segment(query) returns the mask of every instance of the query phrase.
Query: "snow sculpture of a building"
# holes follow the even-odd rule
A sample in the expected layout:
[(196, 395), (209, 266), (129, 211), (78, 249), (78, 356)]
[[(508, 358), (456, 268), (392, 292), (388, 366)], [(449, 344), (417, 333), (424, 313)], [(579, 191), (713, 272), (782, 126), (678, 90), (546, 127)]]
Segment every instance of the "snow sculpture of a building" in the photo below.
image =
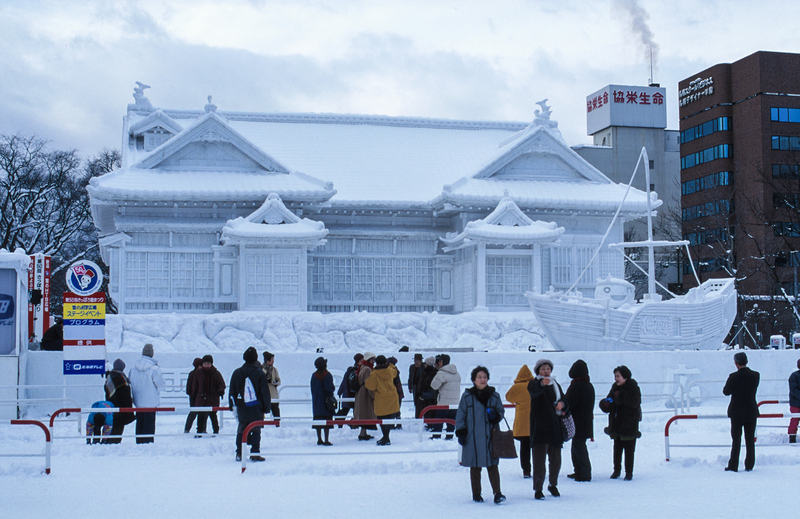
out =
[[(94, 221), (100, 231), (102, 256), (111, 270), (110, 291), (121, 312), (207, 312), (241, 310), (392, 311), (462, 312), (477, 309), (501, 310), (526, 308), (525, 291), (569, 288), (601, 240), (627, 187), (613, 183), (568, 147), (545, 105), (532, 124), (329, 114), (287, 114), (220, 112), (210, 101), (202, 111), (155, 109), (137, 88), (137, 104), (130, 104), (124, 122), (122, 169), (91, 180), (90, 191)], [(624, 274), (621, 255), (604, 249), (577, 287), (590, 295), (599, 277)], [(622, 241), (623, 222), (645, 215), (645, 192), (629, 192), (608, 242)]]

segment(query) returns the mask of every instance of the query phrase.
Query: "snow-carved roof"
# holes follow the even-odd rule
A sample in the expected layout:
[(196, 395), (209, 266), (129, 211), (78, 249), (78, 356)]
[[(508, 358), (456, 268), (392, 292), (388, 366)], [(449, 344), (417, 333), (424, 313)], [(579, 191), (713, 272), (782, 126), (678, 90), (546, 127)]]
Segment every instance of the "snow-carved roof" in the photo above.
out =
[(506, 194), (492, 213), (481, 219), (468, 222), (463, 231), (456, 235), (450, 235), (441, 239), (447, 246), (445, 250), (453, 250), (476, 243), (508, 245), (527, 245), (537, 242), (541, 243), (556, 241), (566, 230), (553, 222), (534, 221), (524, 214), (513, 200)]
[(159, 127), (170, 130), (173, 135), (180, 133), (184, 128), (161, 110), (157, 110), (144, 118), (131, 125), (128, 129), (128, 133), (135, 136), (143, 133), (152, 128)]
[(31, 259), (29, 255), (27, 255), (23, 249), (19, 248), (13, 252), (9, 252), (5, 249), (0, 249), (0, 268), (16, 269), (20, 275), (29, 270)]
[(267, 198), (262, 206), (247, 217), (228, 220), (222, 231), (222, 241), (226, 244), (240, 243), (244, 242), (270, 244), (300, 244), (313, 247), (321, 245), (327, 241), (323, 238), (329, 233), (323, 223), (299, 217), (286, 208), (280, 197), (275, 193), (271, 193)]

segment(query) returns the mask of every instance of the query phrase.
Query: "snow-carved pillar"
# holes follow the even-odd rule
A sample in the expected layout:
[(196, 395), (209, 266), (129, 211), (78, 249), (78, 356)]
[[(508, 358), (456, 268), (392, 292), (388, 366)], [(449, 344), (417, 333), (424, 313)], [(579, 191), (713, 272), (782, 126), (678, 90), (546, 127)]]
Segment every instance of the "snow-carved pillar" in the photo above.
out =
[(536, 294), (542, 294), (542, 257), (541, 244), (535, 242), (533, 245), (532, 274), (532, 291)]
[(477, 264), (476, 287), (477, 304), (475, 308), (476, 311), (488, 311), (488, 308), (486, 304), (486, 243), (479, 243), (477, 249)]

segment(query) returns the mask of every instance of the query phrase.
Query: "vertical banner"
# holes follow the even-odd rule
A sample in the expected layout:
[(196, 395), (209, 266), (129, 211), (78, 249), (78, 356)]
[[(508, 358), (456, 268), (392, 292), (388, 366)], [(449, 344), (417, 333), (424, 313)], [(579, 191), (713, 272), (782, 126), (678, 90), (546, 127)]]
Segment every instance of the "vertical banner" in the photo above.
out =
[(16, 353), (16, 332), (17, 328), (16, 324), (17, 314), (16, 309), (17, 303), (16, 299), (17, 289), (17, 270), (2, 268), (0, 271), (0, 355), (12, 355)]
[(29, 302), (28, 307), (28, 327), (30, 339), (35, 339), (40, 341), (44, 333), (50, 327), (50, 257), (42, 254), (31, 255), (31, 268), (28, 273)]
[(73, 292), (65, 292), (63, 301), (63, 336), (64, 356), (63, 375), (104, 374), (106, 359), (105, 336), (105, 293), (99, 292), (103, 278), (102, 272), (98, 266), (90, 261), (84, 260), (70, 265), (67, 274), (67, 287)]

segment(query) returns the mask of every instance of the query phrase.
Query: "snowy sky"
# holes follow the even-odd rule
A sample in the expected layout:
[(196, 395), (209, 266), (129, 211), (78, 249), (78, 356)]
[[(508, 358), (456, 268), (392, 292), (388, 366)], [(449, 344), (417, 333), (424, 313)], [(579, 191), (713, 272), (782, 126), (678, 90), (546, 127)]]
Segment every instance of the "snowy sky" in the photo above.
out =
[(152, 86), (146, 93), (155, 107), (201, 109), (210, 93), (220, 110), (271, 112), (324, 112), (521, 121), (533, 120), (536, 101), (547, 98), (568, 144), (586, 143), (585, 96), (609, 84), (646, 85), (651, 76), (647, 42), (656, 50), (654, 80), (668, 89), (668, 128), (678, 129), (676, 94), (678, 81), (715, 63), (735, 61), (758, 50), (800, 52), (800, 35), (796, 29), (800, 6), (796, 0), (776, 0), (752, 9), (748, 0), (595, 0), (417, 1), (306, 0), (84, 1), (0, 1), (0, 134), (21, 132), (49, 139), (59, 148), (76, 148), (86, 157), (103, 147), (120, 148), (121, 121), (137, 80)]

